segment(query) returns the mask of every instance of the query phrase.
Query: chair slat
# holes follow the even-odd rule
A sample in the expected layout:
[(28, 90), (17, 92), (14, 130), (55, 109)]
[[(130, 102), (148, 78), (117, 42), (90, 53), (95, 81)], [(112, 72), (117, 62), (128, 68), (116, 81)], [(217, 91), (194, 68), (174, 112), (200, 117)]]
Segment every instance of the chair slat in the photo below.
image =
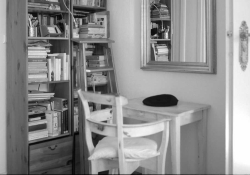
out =
[[(88, 101), (90, 101), (94, 103), (101, 104), (110, 105), (115, 106), (116, 105), (115, 102), (115, 96), (111, 95), (99, 94), (87, 92), (79, 90), (78, 89), (78, 94), (82, 94), (84, 99)], [(122, 98), (122, 105), (124, 105), (128, 103), (127, 99), (123, 97)]]
[(131, 125), (124, 125), (123, 127), (123, 131), (124, 137), (140, 137), (152, 135), (163, 131), (165, 127), (164, 122), (164, 121), (168, 122), (168, 120), (161, 120), (156, 122), (143, 124)]
[(90, 118), (99, 122), (105, 121), (112, 120), (113, 116), (112, 113), (112, 109), (105, 109), (96, 111), (90, 113)]
[(105, 136), (112, 137), (117, 137), (117, 129), (116, 125), (106, 123), (96, 122), (90, 119), (88, 119), (87, 122), (89, 122), (89, 125), (91, 132)]

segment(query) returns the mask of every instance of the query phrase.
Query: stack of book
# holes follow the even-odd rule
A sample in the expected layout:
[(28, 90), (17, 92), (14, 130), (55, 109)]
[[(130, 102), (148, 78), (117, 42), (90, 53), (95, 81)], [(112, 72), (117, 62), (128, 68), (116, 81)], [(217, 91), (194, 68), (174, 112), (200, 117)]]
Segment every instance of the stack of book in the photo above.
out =
[(169, 55), (169, 50), (166, 44), (152, 44), (153, 49), (155, 57), (155, 61), (169, 61), (169, 60), (168, 53)]
[(28, 93), (28, 100), (29, 102), (36, 101), (41, 101), (50, 100), (53, 96), (54, 98), (54, 95), (55, 93), (46, 92), (34, 90), (29, 90)]
[(51, 99), (52, 105), (52, 111), (46, 111), (46, 117), (48, 121), (48, 132), (49, 136), (57, 136), (63, 134), (69, 133), (69, 123), (68, 106), (67, 99), (59, 98), (53, 98)]
[(29, 137), (29, 141), (35, 140), (38, 139), (45, 138), (49, 136), (47, 126), (47, 121), (46, 117), (45, 112), (41, 110), (42, 111), (38, 111), (35, 113), (29, 114), (28, 119), (28, 123)]
[(164, 4), (159, 3), (155, 4), (151, 6), (151, 18), (170, 18), (170, 14), (168, 8), (165, 4)]
[(105, 1), (103, 0), (73, 0), (73, 4), (76, 5), (92, 6), (100, 7), (104, 7), (105, 3)]
[(92, 68), (95, 67), (104, 67), (106, 66), (106, 62), (105, 57), (104, 55), (93, 55), (89, 56), (86, 56), (86, 60), (88, 63), (88, 67)]
[(47, 58), (48, 68), (48, 81), (58, 81), (69, 80), (69, 74), (70, 76), (69, 67), (70, 64), (69, 59), (69, 55), (68, 55), (65, 53), (56, 53), (52, 54), (48, 54), (48, 60)]
[(47, 60), (46, 60), (48, 52), (50, 52), (50, 50), (48, 48), (40, 46), (36, 46), (38, 47), (28, 47), (28, 82), (37, 82), (48, 81), (48, 73)]
[(88, 86), (90, 86), (103, 85), (108, 83), (107, 75), (105, 75), (101, 72), (97, 72), (95, 73), (87, 74), (87, 82)]
[(89, 23), (87, 24), (81, 25), (79, 28), (79, 37), (82, 38), (101, 38), (105, 37), (105, 27), (102, 25), (98, 25), (94, 23)]
[(89, 12), (86, 11), (73, 9), (73, 14), (76, 22), (78, 26), (80, 26), (84, 24), (88, 23), (88, 16)]
[(91, 44), (87, 44), (89, 43), (85, 44), (85, 49), (86, 47), (85, 51), (85, 55), (88, 56), (92, 56), (94, 52), (95, 48), (95, 45)]
[(45, 0), (47, 1), (43, 0), (28, 0), (28, 7), (31, 8), (46, 9), (56, 10), (60, 10), (61, 8), (60, 9), (60, 4), (58, 0)]

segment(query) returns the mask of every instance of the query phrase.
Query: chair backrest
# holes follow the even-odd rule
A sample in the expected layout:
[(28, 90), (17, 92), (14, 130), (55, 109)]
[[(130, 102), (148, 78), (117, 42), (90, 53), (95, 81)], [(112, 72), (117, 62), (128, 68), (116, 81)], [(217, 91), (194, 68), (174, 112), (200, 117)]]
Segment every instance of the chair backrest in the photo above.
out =
[[(89, 153), (90, 154), (93, 152), (94, 148), (92, 141), (91, 132), (106, 136), (113, 137), (118, 137), (118, 143), (119, 147), (118, 151), (119, 159), (121, 158), (124, 162), (123, 145), (123, 138), (140, 137), (151, 135), (164, 131), (168, 128), (168, 119), (165, 119), (149, 123), (140, 124), (132, 125), (123, 125), (123, 106), (127, 104), (128, 102), (126, 98), (121, 96), (108, 95), (98, 94), (78, 90), (79, 97), (82, 103), (83, 111), (84, 118), (79, 115), (79, 132), (85, 133), (85, 138)], [(88, 103), (92, 102), (100, 104), (109, 105), (113, 108), (104, 109), (92, 112), (91, 113)], [(107, 123), (103, 121), (114, 120), (116, 121), (115, 124), (111, 123)]]

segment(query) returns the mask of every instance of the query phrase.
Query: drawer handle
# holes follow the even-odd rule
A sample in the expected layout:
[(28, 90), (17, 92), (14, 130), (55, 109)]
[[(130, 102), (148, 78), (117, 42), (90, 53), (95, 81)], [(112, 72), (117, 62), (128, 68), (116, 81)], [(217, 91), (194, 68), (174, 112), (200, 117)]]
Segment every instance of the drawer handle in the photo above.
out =
[(55, 150), (57, 147), (57, 145), (55, 145), (52, 147), (53, 146), (47, 147), (51, 150)]

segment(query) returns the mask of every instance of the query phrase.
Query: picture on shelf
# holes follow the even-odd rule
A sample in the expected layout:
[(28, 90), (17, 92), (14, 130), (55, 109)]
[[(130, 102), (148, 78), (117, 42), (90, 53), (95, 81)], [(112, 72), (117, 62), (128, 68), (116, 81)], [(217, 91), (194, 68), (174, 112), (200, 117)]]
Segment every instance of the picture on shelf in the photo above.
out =
[(110, 13), (109, 11), (105, 11), (103, 12), (99, 12), (95, 13), (95, 23), (104, 27), (105, 29), (105, 36), (104, 34), (103, 38), (109, 38), (110, 36), (109, 29), (110, 31), (109, 26), (109, 17)]

